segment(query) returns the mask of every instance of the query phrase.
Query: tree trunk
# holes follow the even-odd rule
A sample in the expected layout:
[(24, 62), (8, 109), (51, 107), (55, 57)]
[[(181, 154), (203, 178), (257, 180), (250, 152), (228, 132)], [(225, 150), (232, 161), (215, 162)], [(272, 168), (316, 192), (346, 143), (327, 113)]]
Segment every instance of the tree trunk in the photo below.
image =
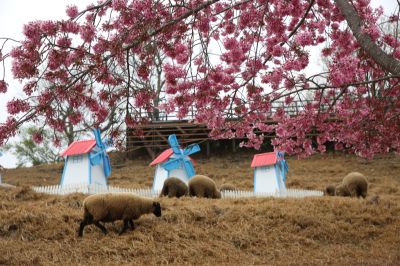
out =
[(362, 21), (354, 7), (350, 4), (348, 0), (335, 0), (335, 2), (340, 11), (345, 18), (352, 32), (362, 49), (379, 65), (385, 70), (389, 72), (394, 75), (400, 75), (400, 61), (396, 59), (389, 55), (378, 46), (371, 38), (368, 34), (362, 32), (361, 27)]

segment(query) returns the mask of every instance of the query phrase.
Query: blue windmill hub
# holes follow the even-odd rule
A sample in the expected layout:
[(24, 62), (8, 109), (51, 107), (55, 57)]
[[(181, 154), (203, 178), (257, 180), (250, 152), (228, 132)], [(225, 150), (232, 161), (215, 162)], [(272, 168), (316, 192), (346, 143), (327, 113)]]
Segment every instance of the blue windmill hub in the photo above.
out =
[(103, 169), (106, 177), (110, 176), (111, 172), (111, 166), (109, 157), (106, 151), (109, 146), (113, 142), (109, 139), (105, 139), (104, 142), (101, 138), (100, 130), (98, 129), (93, 129), (93, 132), (95, 137), (96, 143), (96, 147), (90, 155), (90, 161), (92, 165), (98, 165), (102, 163), (103, 165)]
[(168, 142), (172, 149), (173, 153), (169, 160), (162, 165), (167, 171), (170, 171), (177, 168), (184, 168), (189, 178), (195, 175), (195, 170), (189, 157), (189, 155), (193, 154), (200, 151), (200, 146), (197, 144), (192, 144), (185, 148), (186, 149), (181, 149), (179, 143), (175, 134), (173, 134), (168, 137)]

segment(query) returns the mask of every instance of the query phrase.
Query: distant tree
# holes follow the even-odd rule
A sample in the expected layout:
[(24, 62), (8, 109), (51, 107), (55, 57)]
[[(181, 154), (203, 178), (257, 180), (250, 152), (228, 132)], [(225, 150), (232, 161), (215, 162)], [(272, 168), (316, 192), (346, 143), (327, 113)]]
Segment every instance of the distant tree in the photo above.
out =
[(53, 135), (50, 131), (36, 128), (37, 127), (29, 127), (27, 128), (23, 128), (20, 133), (21, 140), (14, 143), (8, 144), (5, 146), (5, 150), (9, 151), (16, 156), (18, 161), (17, 166), (25, 166), (31, 164), (35, 166), (46, 163), (51, 163), (60, 161), (61, 157), (59, 155), (61, 148), (54, 145)]
[[(93, 119), (93, 126), (104, 126), (115, 111), (115, 121), (108, 130), (114, 139), (125, 129), (143, 121), (143, 117), (129, 110), (146, 110), (146, 115), (154, 111), (154, 90), (147, 87), (135, 86), (134, 79), (149, 80), (151, 70), (156, 64), (155, 49), (165, 56), (162, 65), (167, 102), (161, 106), (166, 112), (176, 112), (179, 118), (184, 118), (192, 106), (197, 110), (195, 122), (204, 123), (211, 129), (210, 136), (214, 138), (247, 138), (246, 146), (259, 148), (264, 136), (258, 132), (276, 132), (277, 138), (272, 141), (276, 148), (292, 154), (310, 155), (315, 152), (323, 152), (325, 144), (334, 140), (337, 149), (345, 149), (365, 157), (371, 157), (375, 154), (393, 151), (400, 152), (400, 140), (396, 132), (400, 132), (400, 43), (397, 34), (387, 34), (378, 27), (383, 14), (382, 10), (372, 8), (368, 0), (301, 0), (295, 1), (267, 0), (200, 0), (177, 1), (133, 0), (103, 0), (82, 10), (70, 5), (67, 10), (68, 20), (30, 22), (24, 28), (25, 40), (9, 52), (2, 51), (1, 60), (13, 57), (13, 77), (22, 81), (25, 95), (10, 101), (7, 105), (9, 116), (0, 129), (0, 145), (24, 123), (35, 120), (61, 133), (66, 125), (58, 111), (58, 101), (72, 107), (71, 117), (77, 123), (87, 116)], [(304, 70), (308, 66), (312, 47), (324, 46), (321, 57), (330, 59), (327, 71), (307, 76)], [(276, 102), (283, 102), (285, 106), (292, 106), (295, 100), (300, 101), (299, 116), (293, 116), (283, 108), (275, 108)], [(377, 97), (366, 87), (373, 83), (380, 87), (382, 97)], [(387, 20), (397, 28), (400, 16), (395, 11)], [(318, 148), (312, 145), (310, 134), (317, 134)], [(4, 79), (0, 84), (0, 92), (7, 92), (7, 84)], [(39, 80), (47, 80), (51, 86), (38, 87)], [(277, 125), (266, 125), (265, 121), (272, 119)]]

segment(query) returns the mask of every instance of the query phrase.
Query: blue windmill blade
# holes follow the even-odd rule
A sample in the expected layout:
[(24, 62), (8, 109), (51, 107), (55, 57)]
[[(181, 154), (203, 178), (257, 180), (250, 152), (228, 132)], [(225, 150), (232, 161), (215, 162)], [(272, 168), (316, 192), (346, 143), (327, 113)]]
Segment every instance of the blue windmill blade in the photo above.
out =
[(189, 178), (195, 175), (195, 170), (192, 163), (190, 159), (184, 159), (184, 167)]
[(175, 155), (176, 154), (181, 155), (182, 153), (180, 148), (179, 143), (175, 134), (173, 134), (168, 137), (168, 142), (172, 149)]
[(102, 150), (106, 149), (105, 148), (105, 146), (102, 141), (101, 137), (100, 130), (96, 128), (97, 129), (93, 129), (93, 131), (95, 138), (97, 146)]
[(103, 161), (103, 166), (104, 172), (106, 177), (110, 176), (111, 172), (111, 166), (109, 156), (105, 153), (104, 152)]
[(90, 156), (90, 161), (92, 165), (97, 165), (101, 163), (102, 161), (104, 151), (102, 150), (100, 151), (95, 153), (91, 153)]
[(180, 167), (181, 163), (181, 159), (177, 158), (175, 159), (171, 159), (166, 162), (163, 164), (162, 165), (167, 171), (171, 171), (172, 170)]
[(186, 156), (196, 153), (200, 151), (200, 146), (197, 144), (192, 144), (188, 146), (183, 150), (183, 154)]

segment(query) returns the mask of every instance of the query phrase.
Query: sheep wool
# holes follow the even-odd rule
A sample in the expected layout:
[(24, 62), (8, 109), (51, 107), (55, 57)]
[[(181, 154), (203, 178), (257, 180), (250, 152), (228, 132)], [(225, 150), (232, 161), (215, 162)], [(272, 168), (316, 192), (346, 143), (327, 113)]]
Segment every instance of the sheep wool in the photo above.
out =
[(238, 190), (234, 185), (229, 183), (226, 183), (220, 186), (220, 192), (225, 191), (236, 191)]
[(179, 198), (180, 197), (188, 194), (188, 187), (185, 182), (184, 182), (178, 178), (174, 177), (170, 177), (165, 180), (163, 187), (160, 194), (160, 198), (162, 196), (175, 197)]
[(83, 205), (84, 213), (82, 222), (80, 223), (79, 236), (82, 236), (84, 228), (87, 225), (93, 224), (101, 230), (105, 235), (107, 232), (106, 228), (99, 222), (113, 222), (117, 220), (123, 220), (124, 224), (120, 234), (124, 233), (128, 229), (129, 225), (133, 231), (134, 229), (134, 225), (133, 220), (138, 218), (143, 214), (153, 213), (157, 217), (161, 217), (161, 207), (159, 202), (156, 202), (149, 198), (142, 197), (129, 193), (106, 193), (104, 194), (97, 194), (89, 196), (84, 200)]
[(206, 176), (200, 175), (195, 175), (190, 179), (189, 184), (189, 192), (190, 196), (204, 197), (209, 198), (221, 198), (221, 194), (218, 190), (216, 185), (214, 181), (210, 178)]
[(356, 172), (351, 172), (343, 178), (342, 182), (343, 183), (336, 187), (336, 193), (334, 193), (338, 196), (343, 196), (358, 197), (362, 196), (364, 198), (366, 197), (368, 189), (368, 184), (367, 180), (363, 174)]

